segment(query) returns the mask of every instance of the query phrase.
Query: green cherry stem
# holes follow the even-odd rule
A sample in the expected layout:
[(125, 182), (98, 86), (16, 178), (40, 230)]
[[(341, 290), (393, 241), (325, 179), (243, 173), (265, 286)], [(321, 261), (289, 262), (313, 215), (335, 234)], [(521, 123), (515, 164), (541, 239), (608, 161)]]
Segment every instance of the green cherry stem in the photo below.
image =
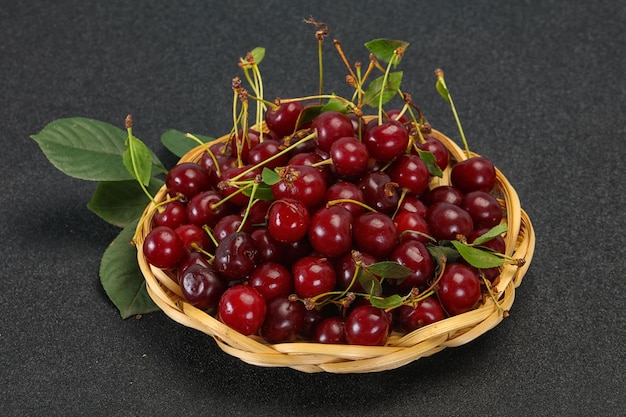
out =
[(383, 78), (379, 100), (378, 111), (378, 125), (382, 124), (383, 116), (383, 98), (385, 89), (386, 89), (388, 77), (391, 70), (392, 65), (396, 63), (398, 58), (402, 56), (403, 52), (402, 48), (398, 48), (394, 50), (394, 51), (385, 71)]
[[(436, 69), (435, 73), (437, 77), (437, 83), (442, 87), (444, 95), (445, 94), (444, 98), (446, 98), (449, 103), (454, 117), (466, 152), (467, 157), (471, 159), (471, 155), (467, 140), (466, 138), (457, 112), (451, 95), (450, 94), (444, 79), (444, 73), (442, 69)], [(442, 91), (439, 92), (442, 93)]]

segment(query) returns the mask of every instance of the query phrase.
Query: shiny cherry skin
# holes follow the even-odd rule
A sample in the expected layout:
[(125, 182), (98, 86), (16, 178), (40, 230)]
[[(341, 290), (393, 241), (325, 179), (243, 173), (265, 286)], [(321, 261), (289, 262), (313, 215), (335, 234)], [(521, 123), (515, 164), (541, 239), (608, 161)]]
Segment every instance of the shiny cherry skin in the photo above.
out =
[(335, 204), (347, 209), (355, 217), (361, 214), (365, 211), (364, 207), (358, 203), (365, 204), (365, 198), (360, 188), (352, 182), (344, 181), (337, 181), (327, 188), (324, 199), (325, 203), (336, 200), (352, 200), (356, 202), (342, 202)]
[(438, 240), (456, 240), (458, 235), (462, 235), (466, 237), (471, 233), (474, 228), (471, 216), (464, 210), (458, 206), (448, 203), (437, 203), (430, 206), (426, 214), (425, 218), (428, 224), (432, 236)]
[(398, 242), (398, 237), (396, 228), (393, 222), (387, 215), (377, 212), (367, 212), (356, 218), (353, 225), (353, 237), (355, 245), (360, 251), (371, 255), (380, 260), (386, 258), (396, 246)]
[(425, 141), (418, 144), (418, 148), (423, 151), (431, 152), (435, 158), (435, 164), (443, 171), (448, 165), (450, 160), (450, 156), (449, 152), (442, 142), (433, 137), (429, 136), (424, 136)]
[(496, 198), (489, 193), (482, 191), (473, 191), (465, 194), (459, 206), (469, 213), (473, 220), (474, 228), (491, 228), (497, 225), (501, 222), (503, 216), (502, 212), (502, 208)]
[(218, 317), (220, 321), (232, 329), (246, 336), (257, 333), (264, 321), (267, 310), (266, 301), (258, 291), (247, 285), (238, 284), (227, 289), (222, 295), (218, 304)]
[(212, 190), (208, 190), (194, 196), (187, 205), (187, 215), (188, 221), (201, 227), (203, 226), (214, 227), (215, 225), (220, 219), (231, 211), (230, 203), (226, 202), (222, 202), (222, 195), (216, 191)]
[(368, 150), (365, 144), (352, 136), (348, 137), (343, 137), (338, 139), (332, 143), (329, 153), (337, 176), (341, 179), (355, 179), (360, 177), (367, 171), (369, 162), (369, 155)]
[(179, 275), (178, 279), (183, 296), (187, 301), (195, 307), (202, 310), (208, 310), (217, 306), (222, 295), (228, 287), (226, 280), (219, 275), (213, 268), (208, 268), (198, 264), (194, 264), (185, 269), (183, 273)]
[(185, 224), (176, 228), (175, 232), (180, 236), (184, 243), (185, 248), (192, 251), (198, 249), (211, 252), (216, 247), (203, 228), (194, 224)]
[(388, 337), (390, 326), (390, 320), (388, 314), (382, 309), (369, 305), (361, 305), (352, 310), (346, 319), (345, 324), (345, 333), (347, 343), (352, 345), (375, 346), (384, 346)]
[(276, 343), (291, 342), (295, 341), (304, 325), (305, 306), (300, 300), (292, 300), (286, 295), (282, 295), (267, 301), (267, 309), (264, 321), (258, 334), (269, 343)]
[(353, 246), (352, 235), (352, 215), (346, 208), (336, 205), (328, 207), (321, 207), (314, 213), (311, 219), (307, 235), (312, 247), (316, 251), (322, 256), (333, 258), (338, 257), (350, 252)]
[(220, 242), (229, 235), (238, 231), (248, 233), (252, 233), (252, 227), (250, 222), (246, 221), (244, 225), (242, 226), (243, 217), (239, 214), (228, 214), (220, 219), (216, 224), (213, 229), (213, 235), (218, 242)]
[(312, 211), (319, 206), (323, 200), (326, 189), (326, 182), (322, 174), (317, 168), (307, 165), (289, 165), (279, 170), (280, 180), (271, 186), (272, 193), (276, 199), (289, 198), (301, 201), (305, 205)]
[(312, 339), (315, 343), (334, 344), (347, 344), (345, 329), (345, 321), (343, 318), (336, 316), (326, 318), (316, 326)]
[(424, 200), (429, 206), (439, 202), (444, 202), (456, 205), (460, 205), (463, 198), (463, 193), (458, 189), (450, 185), (441, 185), (434, 188), (429, 191), (424, 196)]
[(254, 269), (260, 261), (260, 257), (254, 241), (250, 234), (242, 232), (236, 232), (226, 237), (220, 242), (215, 251), (215, 256), (213, 264), (220, 274), (230, 280), (240, 280), (246, 278)]
[(423, 243), (427, 243), (431, 241), (430, 237), (430, 230), (428, 224), (424, 218), (424, 217), (415, 212), (404, 210), (400, 210), (393, 219), (399, 237), (401, 241), (411, 240), (413, 239)]
[(307, 256), (296, 261), (292, 268), (292, 274), (294, 281), (294, 286), (296, 294), (301, 298), (307, 298), (314, 297), (332, 291), (336, 283), (336, 275), (332, 264), (325, 258), (317, 256)]
[(181, 195), (187, 199), (190, 199), (197, 194), (211, 188), (211, 180), (208, 171), (204, 168), (196, 163), (192, 162), (184, 162), (176, 165), (168, 171), (165, 181), (168, 192), (171, 196)]
[(402, 188), (406, 190), (409, 195), (418, 196), (422, 194), (427, 189), (430, 179), (428, 168), (424, 162), (419, 156), (412, 154), (402, 154), (396, 158), (389, 169), (388, 174), (391, 180), (396, 183)]
[(396, 327), (403, 333), (408, 333), (422, 327), (442, 320), (446, 318), (446, 314), (437, 298), (432, 296), (418, 302), (417, 306), (407, 305), (401, 305), (395, 312), (394, 319)]
[(475, 271), (471, 268), (465, 265), (457, 263), (448, 264), (439, 281), (438, 286), (437, 295), (443, 307), (448, 314), (452, 316), (464, 313), (471, 310), (477, 304), (481, 297), (481, 287), (479, 278)]
[(407, 130), (400, 122), (394, 121), (387, 121), (368, 130), (363, 140), (371, 156), (377, 160), (386, 162), (390, 162), (397, 157), (401, 155), (406, 151), (409, 141), (409, 135)]
[(358, 278), (355, 279), (356, 264), (355, 255), (359, 258), (362, 266), (368, 266), (377, 262), (376, 258), (367, 254), (358, 252), (358, 254), (350, 253), (336, 260), (335, 265), (337, 287), (343, 290), (347, 290), (355, 292), (365, 292)]
[(334, 141), (342, 137), (353, 136), (354, 132), (352, 122), (349, 117), (342, 113), (335, 111), (327, 111), (321, 113), (313, 119), (311, 126), (312, 130), (317, 130), (317, 136), (315, 140), (318, 147), (322, 150), (326, 152), (330, 151), (331, 146)]
[(284, 198), (275, 201), (270, 207), (267, 214), (267, 229), (272, 237), (279, 242), (294, 243), (300, 240), (307, 235), (311, 218), (308, 208), (304, 204), (298, 200), (290, 198)]
[(452, 167), (451, 174), (451, 184), (456, 187), (466, 194), (472, 191), (481, 191), (490, 192), (494, 187), (496, 180), (496, 172), (493, 163), (484, 157), (473, 157), (457, 163)]
[(166, 226), (157, 226), (151, 230), (145, 239), (142, 246), (144, 255), (147, 261), (158, 268), (167, 269), (175, 268), (183, 258), (185, 254), (185, 249), (184, 242), (174, 230)]
[(424, 244), (416, 240), (407, 240), (399, 244), (390, 255), (389, 260), (393, 261), (408, 268), (412, 271), (411, 274), (396, 284), (397, 289), (405, 293), (414, 288), (422, 288), (427, 287), (430, 282), (434, 277), (434, 271), (435, 269), (433, 261), (429, 252)]
[(398, 204), (400, 194), (398, 189), (398, 185), (392, 181), (388, 174), (378, 171), (368, 173), (357, 182), (357, 184), (363, 193), (366, 204), (378, 211), (387, 214), (391, 214), (396, 208)]
[(250, 275), (248, 285), (254, 288), (267, 300), (283, 295), (286, 296), (293, 293), (293, 280), (290, 270), (280, 263), (274, 262), (263, 262), (256, 267)]
[(155, 225), (160, 226), (167, 226), (174, 229), (183, 224), (187, 223), (187, 210), (185, 205), (179, 201), (172, 201), (160, 207), (162, 209), (156, 211), (153, 218)]
[(295, 102), (281, 103), (277, 108), (269, 107), (265, 114), (265, 121), (268, 128), (279, 136), (283, 137), (284, 136), (291, 135), (296, 129), (296, 125), (299, 117), (304, 108), (301, 102), (297, 101), (293, 101)]

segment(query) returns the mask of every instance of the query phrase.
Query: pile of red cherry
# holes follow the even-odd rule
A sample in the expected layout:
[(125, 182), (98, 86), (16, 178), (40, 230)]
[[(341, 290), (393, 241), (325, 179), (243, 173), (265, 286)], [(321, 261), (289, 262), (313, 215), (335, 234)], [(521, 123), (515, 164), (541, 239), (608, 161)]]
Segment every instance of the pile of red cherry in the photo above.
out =
[[(406, 333), (439, 320), (471, 310), (481, 303), (484, 278), (493, 281), (499, 274), (498, 268), (478, 270), (460, 259), (439, 265), (428, 247), (463, 236), (469, 243), (502, 221), (502, 208), (491, 192), (496, 179), (494, 166), (486, 158), (476, 157), (452, 164), (451, 184), (430, 189), (431, 174), (417, 150), (432, 152), (440, 169), (449, 165), (449, 151), (435, 138), (415, 133), (415, 125), (397, 111), (388, 111), (383, 119), (366, 120), (335, 111), (322, 112), (294, 134), (303, 105), (294, 100), (267, 111), (265, 121), (269, 131), (262, 134), (252, 129), (211, 145), (198, 163), (184, 161), (170, 170), (165, 180), (169, 199), (154, 213), (153, 228), (143, 243), (143, 253), (150, 264), (168, 271), (176, 277), (186, 300), (244, 335), (257, 334), (270, 343), (304, 340), (324, 343), (384, 345), (391, 331)], [(372, 278), (381, 289), (376, 296), (355, 273), (382, 261), (398, 263), (411, 271), (401, 279)], [(386, 297), (392, 294), (413, 295), (394, 308), (372, 306), (371, 297)], [(499, 236), (482, 245), (502, 254), (505, 250), (503, 238)], [(275, 174), (271, 184), (262, 182), (264, 167)], [(254, 190), (271, 191), (271, 198), (255, 198)]]

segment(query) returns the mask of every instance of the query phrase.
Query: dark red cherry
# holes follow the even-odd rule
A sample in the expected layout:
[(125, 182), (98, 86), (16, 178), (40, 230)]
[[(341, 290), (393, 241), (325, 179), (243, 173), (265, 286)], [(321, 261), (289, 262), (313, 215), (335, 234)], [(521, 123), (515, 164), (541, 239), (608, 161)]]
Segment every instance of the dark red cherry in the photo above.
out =
[(294, 286), (296, 294), (302, 298), (309, 298), (329, 292), (334, 289), (336, 282), (336, 277), (334, 269), (330, 262), (325, 258), (317, 256), (307, 256), (296, 261), (292, 268), (292, 273), (294, 281)]
[(326, 111), (315, 117), (311, 125), (312, 130), (317, 131), (317, 137), (315, 140), (319, 148), (326, 152), (330, 151), (331, 145), (334, 141), (342, 137), (350, 136), (354, 136), (354, 130), (352, 122), (345, 114), (335, 111)]
[(387, 121), (368, 130), (363, 140), (372, 158), (374, 158), (380, 161), (389, 162), (401, 155), (406, 151), (409, 141), (409, 135), (407, 129), (400, 123), (396, 121)]
[(216, 224), (213, 229), (213, 235), (218, 242), (222, 241), (227, 236), (238, 231), (248, 233), (252, 233), (252, 227), (250, 222), (246, 221), (246, 223), (242, 226), (243, 217), (239, 214), (228, 214), (221, 218)]
[(252, 272), (259, 262), (260, 258), (253, 239), (249, 234), (241, 232), (236, 232), (223, 239), (219, 244), (215, 252), (215, 256), (213, 265), (223, 276), (230, 280), (240, 280), (245, 278)]
[(367, 212), (356, 218), (353, 225), (353, 238), (356, 246), (360, 251), (371, 255), (378, 259), (384, 259), (389, 255), (398, 243), (398, 237), (396, 228), (393, 222), (387, 215), (377, 212)]
[(429, 207), (425, 217), (429, 227), (432, 236), (438, 240), (456, 240), (458, 235), (462, 235), (466, 237), (471, 233), (474, 228), (471, 216), (464, 210), (458, 206), (448, 203), (436, 203)]
[(236, 158), (240, 157), (241, 163), (246, 164), (247, 163), (249, 151), (256, 145), (261, 142), (260, 134), (255, 130), (251, 129), (247, 129), (246, 134), (240, 129), (237, 134), (232, 136), (229, 142), (229, 148), (231, 151), (231, 155)]
[(291, 135), (296, 129), (296, 124), (301, 113), (304, 107), (301, 102), (296, 101), (294, 102), (282, 103), (276, 108), (269, 107), (265, 114), (265, 121), (268, 128), (279, 136), (284, 136)]
[(167, 226), (173, 229), (187, 222), (187, 210), (184, 204), (179, 201), (172, 201), (160, 207), (163, 209), (155, 212), (153, 219), (156, 226)]
[(424, 199), (427, 205), (432, 205), (439, 202), (444, 202), (456, 205), (460, 205), (463, 198), (463, 195), (461, 191), (455, 187), (448, 185), (442, 185), (434, 188), (429, 191), (425, 194)]
[(357, 184), (363, 193), (367, 205), (382, 213), (391, 214), (396, 210), (400, 195), (398, 189), (398, 184), (394, 183), (386, 173), (378, 171), (366, 174)]
[(442, 142), (434, 138), (429, 136), (424, 136), (425, 142), (419, 143), (418, 148), (423, 151), (431, 152), (435, 158), (435, 164), (443, 171), (448, 165), (450, 160), (450, 156), (449, 152)]
[(429, 297), (420, 301), (416, 306), (408, 305), (402, 305), (395, 311), (394, 320), (399, 330), (404, 333), (408, 333), (424, 326), (437, 322), (446, 318), (445, 312), (436, 297)]
[(422, 288), (427, 286), (434, 276), (434, 264), (429, 252), (423, 243), (416, 240), (408, 240), (399, 244), (390, 255), (389, 260), (393, 261), (410, 269), (413, 272), (395, 285), (400, 291), (407, 292), (414, 288)]
[(227, 202), (222, 202), (222, 195), (216, 191), (209, 190), (196, 195), (192, 198), (187, 205), (187, 217), (190, 223), (195, 224), (201, 227), (203, 226), (214, 227), (215, 225), (222, 217), (230, 212), (231, 208), (230, 204)]
[(248, 284), (259, 291), (267, 301), (281, 295), (289, 295), (293, 293), (293, 280), (290, 272), (286, 267), (279, 263), (273, 262), (263, 262), (254, 269), (249, 278)]
[(314, 342), (328, 344), (347, 344), (345, 329), (345, 320), (340, 317), (334, 316), (326, 318), (317, 325), (312, 338)]
[(424, 218), (417, 213), (405, 210), (400, 210), (393, 219), (396, 229), (401, 241), (411, 240), (414, 239), (423, 243), (427, 243), (431, 241), (430, 237), (430, 232), (428, 224)]
[(493, 163), (484, 157), (474, 157), (457, 163), (452, 167), (451, 176), (451, 183), (465, 194), (474, 191), (481, 191), (490, 192), (494, 187), (496, 179), (496, 173)]
[(437, 295), (442, 305), (449, 315), (456, 315), (461, 314), (470, 310), (477, 304), (481, 297), (481, 288), (480, 281), (475, 271), (471, 268), (465, 265), (457, 263), (447, 265), (438, 284)]
[(336, 204), (343, 207), (344, 207), (355, 217), (361, 214), (365, 211), (364, 207), (358, 203), (365, 204), (365, 198), (360, 188), (352, 182), (342, 181), (338, 181), (327, 188), (325, 195), (325, 203), (336, 200), (352, 200), (356, 202), (341, 202)]
[(342, 179), (355, 179), (360, 177), (367, 171), (369, 162), (369, 155), (368, 150), (365, 144), (352, 136), (348, 137), (343, 137), (338, 139), (332, 143), (329, 153), (337, 176)]
[(389, 316), (382, 309), (369, 305), (364, 305), (355, 308), (347, 317), (345, 323), (345, 331), (347, 343), (353, 345), (376, 346), (384, 346), (388, 337), (390, 326)]
[(424, 202), (417, 198), (413, 196), (405, 196), (405, 197), (400, 204), (399, 209), (401, 211), (406, 211), (413, 212), (423, 217), (424, 217), (427, 211), (428, 207)]
[(288, 159), (286, 154), (278, 155), (282, 150), (282, 145), (278, 141), (270, 139), (265, 139), (249, 150), (247, 161), (248, 165), (266, 167), (272, 169), (286, 164)]
[(191, 162), (183, 162), (173, 167), (168, 171), (165, 182), (169, 194), (173, 196), (182, 195), (188, 200), (200, 192), (208, 190), (211, 186), (211, 182), (209, 174), (206, 169), (195, 163)]
[(362, 266), (368, 266), (377, 262), (376, 258), (368, 254), (357, 252), (359, 253), (349, 253), (338, 259), (335, 263), (336, 278), (337, 282), (337, 287), (343, 290), (349, 290), (355, 292), (365, 292), (357, 276), (355, 276), (356, 266), (355, 256), (359, 258)]
[(419, 196), (427, 189), (430, 179), (430, 175), (427, 166), (419, 156), (411, 154), (404, 154), (397, 157), (392, 164), (388, 172), (390, 179), (402, 188), (406, 190), (409, 195)]
[(185, 269), (183, 273), (179, 274), (178, 278), (183, 296), (188, 302), (197, 308), (203, 310), (207, 310), (217, 306), (222, 295), (228, 287), (226, 280), (219, 275), (213, 268), (209, 268), (196, 264)]
[(502, 212), (502, 208), (494, 196), (484, 191), (473, 191), (466, 194), (461, 201), (460, 207), (469, 213), (472, 218), (473, 222), (475, 228), (491, 228), (497, 225), (501, 222), (503, 216)]
[(308, 238), (314, 250), (322, 256), (333, 258), (349, 253), (352, 248), (352, 215), (346, 208), (336, 205), (328, 207), (322, 207), (315, 212), (311, 218), (308, 233)]
[(304, 325), (305, 306), (300, 300), (292, 300), (286, 295), (282, 295), (267, 301), (267, 308), (265, 318), (259, 332), (261, 337), (270, 343), (276, 343), (291, 342), (295, 341)]
[(206, 251), (212, 251), (215, 247), (215, 246), (205, 230), (201, 227), (194, 224), (185, 224), (176, 228), (175, 232), (180, 236), (184, 243), (185, 248), (192, 250), (200, 249)]
[(280, 180), (271, 186), (272, 193), (276, 199), (288, 198), (297, 200), (301, 202), (311, 210), (319, 207), (323, 200), (326, 189), (326, 183), (322, 174), (317, 168), (306, 165), (289, 165), (279, 169)]
[(278, 241), (289, 243), (294, 243), (302, 239), (307, 233), (311, 219), (308, 208), (300, 201), (292, 198), (284, 198), (275, 201), (270, 207), (267, 214), (267, 228), (271, 237)]
[(175, 268), (183, 258), (185, 254), (184, 242), (176, 232), (167, 226), (157, 226), (151, 230), (145, 239), (142, 246), (144, 255), (147, 261), (158, 268), (167, 269)]
[(227, 289), (223, 294), (218, 305), (218, 318), (225, 324), (236, 331), (246, 336), (254, 334), (259, 330), (265, 319), (267, 309), (265, 300), (259, 292), (253, 288), (247, 285), (236, 285)]

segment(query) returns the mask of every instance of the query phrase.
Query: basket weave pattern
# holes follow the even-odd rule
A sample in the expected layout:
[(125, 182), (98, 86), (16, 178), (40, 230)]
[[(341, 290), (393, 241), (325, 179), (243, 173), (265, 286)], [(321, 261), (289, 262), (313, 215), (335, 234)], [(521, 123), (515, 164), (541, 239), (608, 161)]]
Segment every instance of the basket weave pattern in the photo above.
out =
[[(304, 372), (356, 373), (375, 372), (393, 369), (440, 351), (445, 348), (459, 346), (467, 343), (498, 325), (514, 302), (515, 290), (520, 284), (531, 262), (535, 244), (535, 235), (530, 219), (521, 207), (517, 193), (503, 174), (496, 169), (497, 178), (494, 193), (502, 206), (508, 228), (505, 238), (507, 255), (517, 258), (523, 258), (526, 262), (521, 266), (506, 264), (502, 267), (500, 278), (494, 288), (498, 303), (485, 296), (483, 303), (476, 309), (423, 327), (405, 335), (393, 333), (384, 346), (329, 345), (310, 342), (298, 342), (270, 344), (255, 336), (245, 336), (231, 329), (209, 314), (194, 307), (184, 300), (175, 276), (171, 273), (149, 265), (143, 254), (142, 244), (152, 227), (152, 217), (155, 211), (155, 205), (151, 203), (146, 209), (138, 225), (135, 239), (139, 265), (145, 279), (148, 293), (157, 305), (172, 319), (185, 326), (196, 329), (213, 337), (219, 347), (225, 352), (253, 365), (276, 367), (288, 367)], [(450, 152), (452, 159), (459, 161), (466, 159), (465, 152), (446, 136), (434, 130), (431, 135), (440, 140)], [(198, 162), (205, 149), (201, 145), (185, 155), (180, 161)], [(441, 178), (432, 179), (431, 188), (438, 185), (449, 184), (450, 166)], [(165, 186), (155, 195), (155, 201), (160, 202), (167, 198)], [(217, 140), (227, 140), (226, 136)]]

